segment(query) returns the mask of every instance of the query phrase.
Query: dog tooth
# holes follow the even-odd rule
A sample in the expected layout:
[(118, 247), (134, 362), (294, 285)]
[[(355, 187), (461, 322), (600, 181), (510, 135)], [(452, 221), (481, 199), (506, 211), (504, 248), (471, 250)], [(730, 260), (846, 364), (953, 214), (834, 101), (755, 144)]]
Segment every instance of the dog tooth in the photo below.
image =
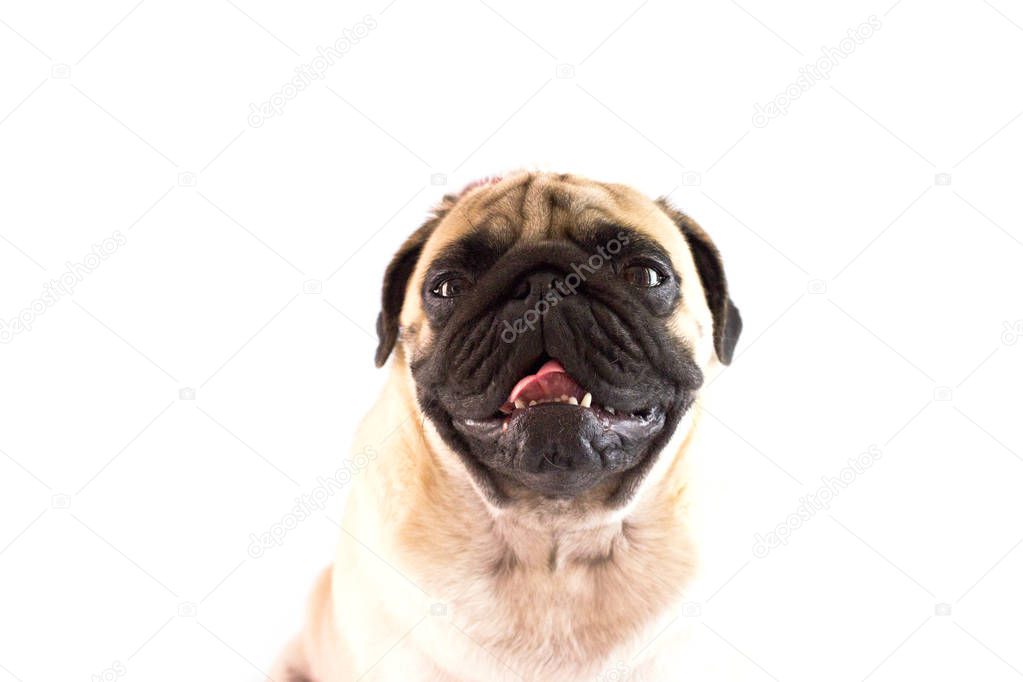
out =
[(591, 393), (587, 392), (584, 396), (579, 402), (579, 405), (583, 407), (590, 407), (591, 405), (592, 397)]
[(526, 407), (526, 403), (521, 399), (516, 399), (514, 404), (516, 409), (522, 409)]
[(535, 400), (533, 400), (529, 402), (528, 406), (531, 407), (537, 405), (537, 401)]
[(573, 396), (572, 396), (568, 398), (568, 400), (569, 404), (574, 405), (578, 405), (579, 403), (578, 399)]
[(605, 407), (606, 411), (607, 411), (612, 414), (615, 414), (615, 409), (609, 406), (607, 406)]

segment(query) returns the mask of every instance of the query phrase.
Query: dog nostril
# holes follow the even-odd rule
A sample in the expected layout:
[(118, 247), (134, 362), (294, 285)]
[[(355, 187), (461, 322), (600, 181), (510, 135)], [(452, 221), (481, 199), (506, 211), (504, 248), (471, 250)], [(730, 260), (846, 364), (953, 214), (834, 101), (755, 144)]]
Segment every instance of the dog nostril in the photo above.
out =
[(524, 277), (517, 283), (512, 295), (517, 299), (525, 299), (531, 296), (542, 297), (548, 294), (546, 293), (555, 288), (561, 281), (560, 273), (548, 271), (538, 271), (530, 274)]

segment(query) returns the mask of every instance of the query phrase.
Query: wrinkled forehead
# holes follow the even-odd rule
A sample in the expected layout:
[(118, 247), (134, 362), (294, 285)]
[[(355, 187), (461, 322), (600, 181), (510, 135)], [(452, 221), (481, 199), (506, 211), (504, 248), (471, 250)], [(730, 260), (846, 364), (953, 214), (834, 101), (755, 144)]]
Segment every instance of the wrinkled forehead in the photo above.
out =
[(598, 182), (566, 174), (538, 173), (521, 173), (496, 182), (473, 187), (462, 194), (426, 243), (413, 282), (420, 282), (426, 267), (453, 250), (477, 247), (499, 252), (520, 243), (553, 239), (567, 239), (587, 243), (621, 227), (647, 237), (666, 250), (678, 269), (688, 269), (684, 264), (691, 261), (684, 238), (672, 221), (653, 201), (629, 187)]

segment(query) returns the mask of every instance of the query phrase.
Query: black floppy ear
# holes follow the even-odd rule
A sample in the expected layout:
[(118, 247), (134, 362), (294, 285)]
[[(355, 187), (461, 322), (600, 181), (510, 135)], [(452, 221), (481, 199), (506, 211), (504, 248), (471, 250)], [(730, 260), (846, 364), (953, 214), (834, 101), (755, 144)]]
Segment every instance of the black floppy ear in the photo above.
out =
[(715, 350), (720, 361), (724, 364), (730, 364), (734, 350), (742, 329), (742, 320), (737, 308), (729, 297), (727, 283), (720, 253), (709, 237), (698, 224), (686, 215), (672, 207), (662, 197), (657, 203), (677, 225), (683, 234), (690, 248), (713, 319)]
[(435, 210), (434, 215), (406, 240), (392, 259), (385, 272), (382, 291), (382, 305), (377, 320), (378, 345), (375, 356), (375, 363), (377, 367), (383, 366), (393, 349), (400, 331), (400, 315), (408, 283), (414, 271), (425, 243), (454, 202), (455, 196), (447, 195), (439, 208)]

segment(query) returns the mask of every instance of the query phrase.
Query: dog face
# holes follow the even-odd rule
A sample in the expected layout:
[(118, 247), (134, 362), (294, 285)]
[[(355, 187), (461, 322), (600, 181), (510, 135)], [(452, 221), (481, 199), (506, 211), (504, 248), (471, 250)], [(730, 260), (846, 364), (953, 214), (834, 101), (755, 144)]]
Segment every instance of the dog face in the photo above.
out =
[(729, 362), (742, 325), (738, 312), (729, 298), (719, 254), (702, 230), (686, 216), (629, 188), (565, 175), (524, 173), (478, 185), (446, 197), (434, 216), (407, 241), (386, 270), (376, 363), (382, 365), (398, 341), (400, 357), (393, 370), (410, 373), (421, 413), (461, 461), (488, 502), (500, 507), (514, 493), (566, 500), (597, 492), (611, 507), (627, 503), (691, 406), (709, 365)]

